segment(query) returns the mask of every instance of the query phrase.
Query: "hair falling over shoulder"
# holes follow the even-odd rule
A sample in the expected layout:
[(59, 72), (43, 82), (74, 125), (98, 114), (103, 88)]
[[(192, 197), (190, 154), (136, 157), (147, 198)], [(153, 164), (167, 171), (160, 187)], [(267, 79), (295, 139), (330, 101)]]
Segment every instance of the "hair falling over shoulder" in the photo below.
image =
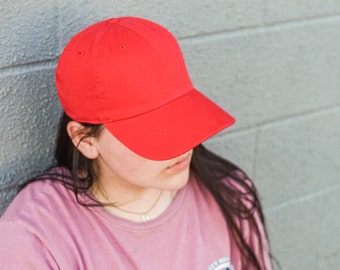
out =
[[(212, 195), (218, 204), (222, 212), (231, 235), (240, 253), (242, 260), (242, 269), (253, 270), (265, 270), (264, 261), (268, 251), (264, 247), (263, 239), (267, 239), (264, 219), (259, 199), (255, 188), (245, 173), (235, 165), (206, 149), (203, 145), (199, 145), (194, 150), (191, 165), (191, 169), (196, 175), (199, 180)], [(70, 175), (63, 175), (49, 172), (28, 181), (21, 186), (20, 190), (32, 182), (44, 180), (52, 180), (62, 182), (65, 186), (73, 191), (79, 204), (86, 206), (102, 206), (89, 192), (95, 178), (95, 171), (93, 162), (82, 155), (73, 144), (66, 130), (67, 124), (72, 120), (64, 112), (60, 119), (55, 154), (56, 166), (68, 169), (71, 173)], [(95, 137), (99, 135), (103, 125), (83, 124), (84, 128), (82, 132), (84, 135), (83, 139), (87, 137)], [(246, 238), (242, 230), (242, 222), (246, 221), (251, 235), (256, 238), (256, 241), (251, 241)], [(263, 250), (263, 252), (254, 252), (256, 250)], [(259, 246), (254, 247), (254, 242)]]
[[(233, 240), (241, 255), (242, 261), (242, 269), (261, 270), (265, 270), (265, 260), (270, 256), (268, 248), (268, 243), (264, 242), (268, 238), (261, 206), (256, 189), (248, 177), (245, 172), (232, 163), (208, 150), (202, 145), (198, 145), (194, 150), (191, 166), (192, 171), (196, 173), (199, 179), (210, 192), (220, 207)], [(249, 235), (253, 239), (247, 239), (242, 228), (245, 222), (249, 231)]]

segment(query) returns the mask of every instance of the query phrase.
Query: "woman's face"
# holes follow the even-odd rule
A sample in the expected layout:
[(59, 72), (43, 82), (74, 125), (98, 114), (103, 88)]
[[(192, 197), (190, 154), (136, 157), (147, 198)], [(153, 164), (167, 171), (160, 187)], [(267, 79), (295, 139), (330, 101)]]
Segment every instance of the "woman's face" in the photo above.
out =
[(98, 181), (102, 184), (106, 185), (111, 184), (117, 187), (139, 189), (148, 188), (166, 190), (177, 190), (181, 188), (187, 183), (189, 176), (189, 167), (193, 150), (191, 150), (175, 158), (169, 160), (159, 161), (149, 160), (138, 155), (129, 149), (114, 137), (107, 129), (103, 129), (99, 136), (95, 140), (95, 145), (99, 154), (96, 159), (96, 163), (98, 170)]

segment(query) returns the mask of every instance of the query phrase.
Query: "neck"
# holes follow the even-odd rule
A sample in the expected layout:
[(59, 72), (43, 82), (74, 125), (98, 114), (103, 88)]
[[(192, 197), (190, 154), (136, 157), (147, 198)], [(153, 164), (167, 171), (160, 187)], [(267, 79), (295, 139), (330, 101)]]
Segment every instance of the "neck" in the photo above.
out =
[(156, 218), (162, 214), (171, 204), (177, 192), (175, 191), (166, 191), (150, 188), (135, 189), (129, 192), (126, 190), (124, 191), (120, 189), (114, 189), (114, 191), (105, 189), (100, 183), (97, 183), (93, 186), (92, 191), (98, 201), (104, 204), (104, 208), (112, 215), (135, 222), (145, 222)]

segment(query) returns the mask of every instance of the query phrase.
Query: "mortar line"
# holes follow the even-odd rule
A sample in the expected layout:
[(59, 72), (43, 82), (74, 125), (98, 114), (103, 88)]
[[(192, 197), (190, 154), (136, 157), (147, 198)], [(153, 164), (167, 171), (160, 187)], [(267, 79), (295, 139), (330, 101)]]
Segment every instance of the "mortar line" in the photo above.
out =
[(300, 120), (305, 119), (310, 117), (314, 117), (318, 115), (322, 115), (330, 112), (340, 110), (340, 104), (335, 103), (337, 104), (331, 106), (315, 109), (293, 114), (279, 118), (274, 119), (263, 122), (256, 125), (252, 125), (245, 127), (229, 131), (219, 136), (218, 133), (216, 136), (222, 137), (227, 136), (238, 134), (244, 132), (250, 131), (256, 129), (264, 129), (280, 124), (289, 122), (293, 120)]
[(212, 31), (205, 33), (184, 36), (177, 39), (183, 43), (187, 42), (194, 43), (200, 43), (205, 42), (209, 40), (217, 40), (223, 38), (230, 38), (268, 32), (297, 28), (306, 26), (310, 26), (331, 23), (340, 21), (340, 14), (329, 16), (323, 16), (311, 17), (300, 20), (282, 21), (271, 23), (255, 24), (251, 26), (240, 27), (233, 29), (225, 29), (216, 31)]
[(278, 124), (287, 123), (293, 120), (301, 120), (315, 117), (317, 116), (326, 114), (330, 112), (335, 112), (339, 110), (340, 110), (340, 104), (335, 104), (330, 106), (314, 109), (312, 109), (298, 113), (293, 114), (279, 118), (276, 119), (271, 121), (270, 120), (259, 125), (262, 128), (266, 128), (278, 125)]
[(328, 193), (340, 190), (340, 184), (336, 184), (336, 185), (329, 186), (321, 190), (316, 191), (308, 194), (306, 194), (300, 197), (290, 199), (284, 202), (277, 204), (277, 205), (266, 208), (265, 211), (267, 213), (273, 212), (287, 207), (292, 205), (308, 201), (312, 199), (320, 197)]
[(0, 70), (0, 77), (2, 77), (12, 75), (16, 75), (26, 73), (33, 71), (46, 70), (46, 69), (55, 68), (57, 61), (58, 58), (51, 58), (53, 59), (42, 60), (26, 63), (20, 64), (16, 64), (11, 66), (1, 67)]

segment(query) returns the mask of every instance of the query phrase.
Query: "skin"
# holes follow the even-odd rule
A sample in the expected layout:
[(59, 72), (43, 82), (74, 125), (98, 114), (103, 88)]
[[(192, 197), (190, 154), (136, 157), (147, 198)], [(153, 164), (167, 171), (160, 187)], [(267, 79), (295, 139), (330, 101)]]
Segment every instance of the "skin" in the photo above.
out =
[[(74, 144), (78, 145), (78, 149), (87, 157), (94, 160), (98, 176), (93, 190), (99, 200), (106, 203), (114, 203), (124, 210), (143, 213), (148, 210), (159, 197), (159, 200), (150, 214), (154, 218), (158, 216), (170, 205), (175, 194), (178, 190), (185, 186), (189, 178), (189, 166), (192, 154), (192, 150), (172, 159), (159, 161), (147, 159), (133, 152), (113, 136), (108, 130), (104, 128), (98, 137), (93, 137), (87, 138), (79, 143), (83, 135), (78, 133), (84, 126), (72, 120), (68, 125), (67, 130)], [(135, 221), (140, 218), (136, 215), (132, 215), (113, 207), (109, 207), (107, 210), (114, 215)]]

